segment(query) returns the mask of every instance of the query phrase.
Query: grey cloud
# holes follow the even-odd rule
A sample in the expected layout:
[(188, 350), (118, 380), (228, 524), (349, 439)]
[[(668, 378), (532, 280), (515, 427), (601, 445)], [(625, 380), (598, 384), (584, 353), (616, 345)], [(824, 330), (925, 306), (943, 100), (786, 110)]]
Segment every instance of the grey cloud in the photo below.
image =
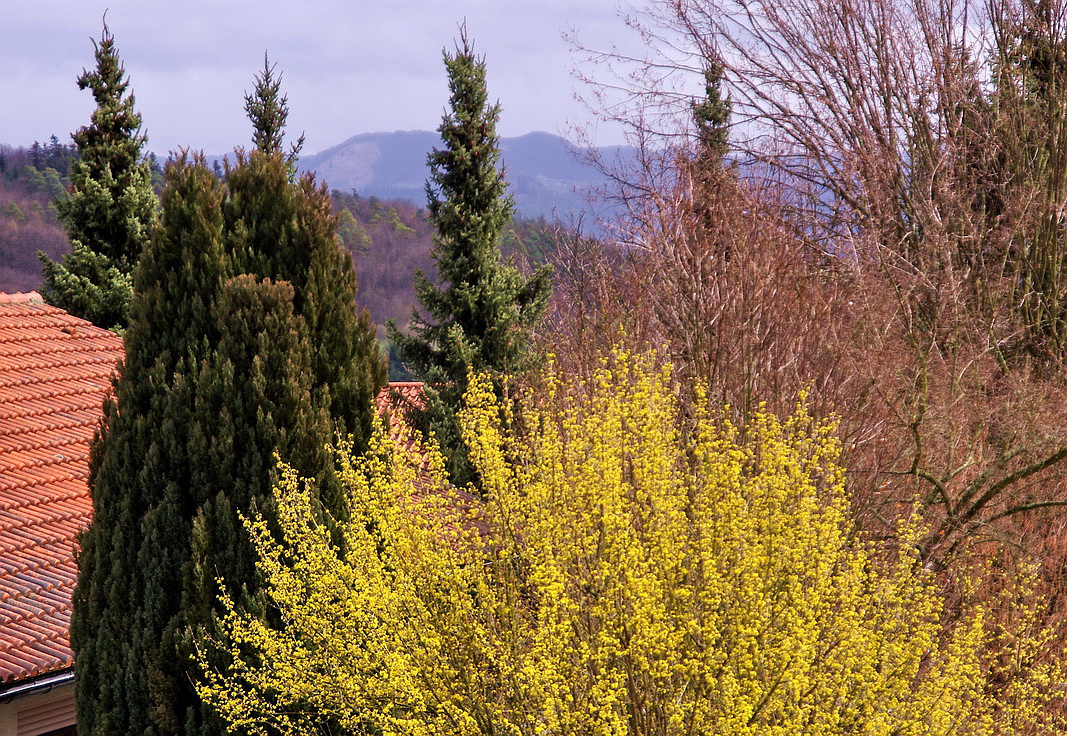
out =
[(0, 50), (0, 96), (10, 114), (0, 117), (0, 142), (26, 144), (54, 132), (63, 136), (86, 121), (91, 100), (73, 84), (81, 69), (92, 64), (92, 38), (98, 36), (105, 6), (150, 135), (150, 148), (160, 153), (184, 144), (219, 153), (248, 142), (242, 97), (260, 66), (265, 48), (283, 72), (291, 109), (291, 130), (307, 132), (307, 151), (319, 151), (361, 131), (436, 128), (447, 94), (440, 58), (442, 48), (450, 48), (464, 17), (477, 49), (488, 58), (490, 91), (506, 107), (501, 129), (510, 136), (534, 130), (558, 131), (585, 112), (573, 101), (568, 48), (560, 33), (573, 26), (603, 45), (610, 45), (610, 34), (627, 32), (609, 4), (600, 0), (469, 0), (445, 3), (437, 0), (263, 2), (251, 0), (56, 0), (43, 12), (39, 4), (20, 3), (6, 11), (6, 42)]

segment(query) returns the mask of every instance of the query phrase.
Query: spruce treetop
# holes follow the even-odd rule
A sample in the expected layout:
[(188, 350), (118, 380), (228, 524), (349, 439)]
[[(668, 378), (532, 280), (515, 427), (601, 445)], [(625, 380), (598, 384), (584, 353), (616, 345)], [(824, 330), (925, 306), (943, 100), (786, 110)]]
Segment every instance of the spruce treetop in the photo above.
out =
[(91, 91), (96, 105), (90, 124), (79, 129), (71, 136), (79, 148), (80, 160), (90, 167), (90, 173), (97, 174), (104, 165), (127, 170), (134, 168), (140, 161), (142, 147), (147, 137), (141, 130), (142, 118), (135, 108), (135, 99), (132, 92), (127, 94), (129, 83), (115, 45), (114, 37), (105, 22), (100, 42), (93, 41), (97, 66), (91, 70), (84, 70), (77, 80), (78, 89)]
[(141, 120), (110, 30), (105, 23), (99, 42), (94, 41), (96, 67), (82, 72), (77, 81), (80, 90), (90, 90), (97, 105), (88, 124), (72, 134), (79, 153), (70, 170), (70, 196), (56, 201), (58, 215), (65, 226), (74, 249), (59, 263), (42, 254), (38, 254), (44, 269), (43, 293), (47, 301), (104, 328), (124, 328), (128, 316), (133, 270), (147, 242), (157, 217), (158, 202), (151, 186), (151, 172), (141, 153), (147, 137), (141, 130)]
[[(476, 56), (464, 28), (455, 53), (443, 53), (450, 92), (450, 107), (438, 129), (445, 147), (441, 150), (436, 149), (427, 157), (432, 176), (426, 185), (430, 218), (438, 228), (438, 251), (442, 256), (449, 247), (468, 247), (483, 255), (496, 252), (500, 234), (514, 213), (514, 204), (499, 166), (500, 154), (496, 126), (500, 112), (500, 103), (488, 104), (485, 58)], [(492, 269), (491, 263), (500, 259), (476, 258), (473, 252), (471, 261), (463, 257), (438, 258), (441, 279), (455, 285), (471, 281), (470, 266)]]
[(701, 155), (704, 159), (721, 161), (727, 152), (729, 124), (732, 110), (732, 102), (723, 94), (723, 64), (719, 59), (711, 58), (706, 60), (703, 73), (704, 79), (704, 96), (693, 105), (692, 112), (697, 131), (697, 136)]
[(457, 485), (474, 479), (454, 414), (467, 383), (468, 369), (487, 371), (496, 377), (502, 392), (502, 375), (524, 371), (532, 361), (528, 347), (531, 328), (542, 313), (550, 292), (549, 269), (542, 269), (527, 279), (511, 264), (503, 262), (500, 250), (501, 234), (515, 211), (500, 162), (499, 138), (496, 131), (501, 106), (489, 103), (484, 59), (476, 55), (463, 27), (454, 52), (444, 52), (451, 102), (438, 130), (444, 145), (429, 155), (430, 177), (426, 187), (430, 222), (436, 227), (434, 254), (440, 284), (431, 283), (422, 272), (415, 275), (416, 291), (422, 311), (413, 313), (409, 335), (391, 325), (390, 335), (403, 362), (428, 384), (426, 418), (449, 458), (449, 471)]
[(488, 101), (485, 59), (476, 55), (463, 27), (454, 53), (443, 53), (450, 92), (450, 107), (438, 129), (445, 147), (433, 151), (428, 158), (431, 175), (427, 185), (429, 218), (436, 228), (434, 255), (442, 285), (436, 287), (420, 276), (417, 280), (418, 300), (437, 323), (432, 325), (416, 317), (414, 321), (430, 351), (424, 354), (431, 365), (444, 367), (451, 379), (463, 383), (468, 365), (498, 372), (523, 370), (526, 332), (542, 311), (550, 290), (547, 269), (527, 280), (512, 266), (503, 262), (499, 247), (502, 231), (514, 214), (514, 206), (500, 162), (499, 138), (496, 129), (501, 107)]
[[(281, 152), (288, 113), (287, 96), (281, 93), (282, 74), (275, 75), (276, 64), (271, 64), (265, 52), (263, 70), (255, 75), (253, 92), (245, 94), (245, 110), (253, 125), (253, 142), (257, 150), (266, 153)], [(302, 134), (291, 147), (287, 158), (294, 163), (305, 141)]]

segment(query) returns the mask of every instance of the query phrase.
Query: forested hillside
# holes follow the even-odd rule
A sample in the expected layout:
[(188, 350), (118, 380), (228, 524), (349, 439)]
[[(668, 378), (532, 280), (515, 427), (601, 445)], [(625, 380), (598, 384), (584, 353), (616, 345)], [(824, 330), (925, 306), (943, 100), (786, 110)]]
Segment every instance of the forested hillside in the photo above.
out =
[(35, 144), (29, 148), (0, 145), (0, 291), (11, 292), (37, 289), (41, 281), (41, 266), (36, 254), (38, 249), (55, 259), (69, 248), (67, 236), (57, 217), (55, 199), (65, 196), (65, 178), (69, 175), (70, 165), (74, 152), (72, 146), (61, 144), (54, 135), (48, 145)]
[[(387, 200), (334, 190), (331, 194), (334, 210), (340, 219), (338, 233), (344, 245), (352, 252), (359, 282), (359, 303), (367, 308), (376, 324), (383, 325), (392, 318), (405, 325), (416, 302), (411, 277), (418, 268), (434, 278), (432, 230), (423, 207), (402, 199)], [(40, 289), (42, 268), (36, 254), (39, 249), (55, 260), (70, 248), (68, 238), (56, 215), (55, 200), (66, 196), (67, 179), (74, 151), (72, 146), (60, 144), (53, 135), (52, 142), (28, 147), (0, 146), (0, 291), (10, 292)], [(516, 217), (503, 236), (504, 253), (521, 262), (541, 263), (552, 252), (557, 224), (550, 220)]]
[[(403, 325), (408, 320), (416, 300), (412, 280), (413, 273), (420, 269), (432, 279), (437, 276), (431, 255), (433, 230), (426, 218), (426, 209), (405, 200), (384, 200), (333, 190), (332, 197), (335, 213), (339, 215), (339, 234), (344, 244), (353, 254), (360, 286), (358, 301), (370, 311), (375, 322), (381, 326), (393, 318)], [(555, 238), (560, 225), (544, 218), (531, 219), (516, 217), (505, 231), (502, 244), (505, 255), (514, 258), (520, 265), (541, 263), (548, 260), (555, 247)]]

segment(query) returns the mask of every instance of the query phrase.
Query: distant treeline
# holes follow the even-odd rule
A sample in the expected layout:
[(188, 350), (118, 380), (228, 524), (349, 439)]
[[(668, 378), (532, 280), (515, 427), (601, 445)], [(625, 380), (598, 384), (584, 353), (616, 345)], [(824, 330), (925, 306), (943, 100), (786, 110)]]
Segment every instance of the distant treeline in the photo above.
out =
[[(391, 319), (406, 325), (416, 301), (411, 278), (418, 268), (434, 279), (433, 233), (424, 208), (407, 200), (386, 200), (333, 190), (332, 201), (339, 218), (338, 236), (353, 255), (359, 282), (359, 300), (379, 326)], [(77, 154), (75, 146), (60, 143), (55, 135), (46, 142), (24, 147), (0, 145), (0, 292), (25, 291), (40, 288), (41, 268), (35, 252), (40, 249), (55, 260), (70, 247), (63, 225), (56, 219), (55, 200), (66, 196), (70, 167)], [(521, 265), (535, 265), (550, 260), (555, 250), (558, 224), (543, 218), (516, 218), (505, 232), (502, 245), (504, 253)], [(161, 166), (151, 157), (153, 172), (161, 172)]]
[(74, 144), (62, 144), (54, 134), (47, 143), (34, 142), (29, 148), (0, 145), (0, 291), (13, 292), (37, 289), (41, 282), (41, 266), (35, 254), (39, 249), (55, 259), (70, 248), (66, 232), (56, 216), (55, 200), (65, 196), (71, 165), (77, 154)]

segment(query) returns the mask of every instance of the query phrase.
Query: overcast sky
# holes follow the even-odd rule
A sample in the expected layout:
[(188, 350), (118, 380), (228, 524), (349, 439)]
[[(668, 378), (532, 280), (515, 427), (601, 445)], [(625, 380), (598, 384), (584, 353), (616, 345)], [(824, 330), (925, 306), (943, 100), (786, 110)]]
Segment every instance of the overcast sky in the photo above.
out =
[[(574, 28), (586, 46), (601, 48), (634, 41), (611, 0), (47, 0), (6, 3), (0, 50), (0, 143), (27, 145), (55, 133), (66, 143), (70, 132), (87, 123), (92, 106), (91, 93), (79, 91), (74, 81), (83, 68), (93, 66), (92, 38), (99, 38), (105, 8), (149, 138), (148, 148), (162, 155), (183, 145), (219, 154), (250, 142), (250, 128), (243, 109), (243, 96), (262, 64), (265, 49), (284, 75), (283, 88), (290, 101), (289, 134), (306, 133), (305, 153), (316, 153), (361, 132), (436, 129), (448, 97), (440, 51), (451, 43), (464, 16), (477, 51), (487, 57), (490, 95), (502, 102), (501, 135), (514, 136), (537, 130), (565, 134), (571, 124), (588, 124), (589, 114), (572, 96), (577, 86), (570, 73), (571, 51), (561, 32)], [(599, 144), (621, 143), (621, 133), (601, 127), (595, 134)]]

